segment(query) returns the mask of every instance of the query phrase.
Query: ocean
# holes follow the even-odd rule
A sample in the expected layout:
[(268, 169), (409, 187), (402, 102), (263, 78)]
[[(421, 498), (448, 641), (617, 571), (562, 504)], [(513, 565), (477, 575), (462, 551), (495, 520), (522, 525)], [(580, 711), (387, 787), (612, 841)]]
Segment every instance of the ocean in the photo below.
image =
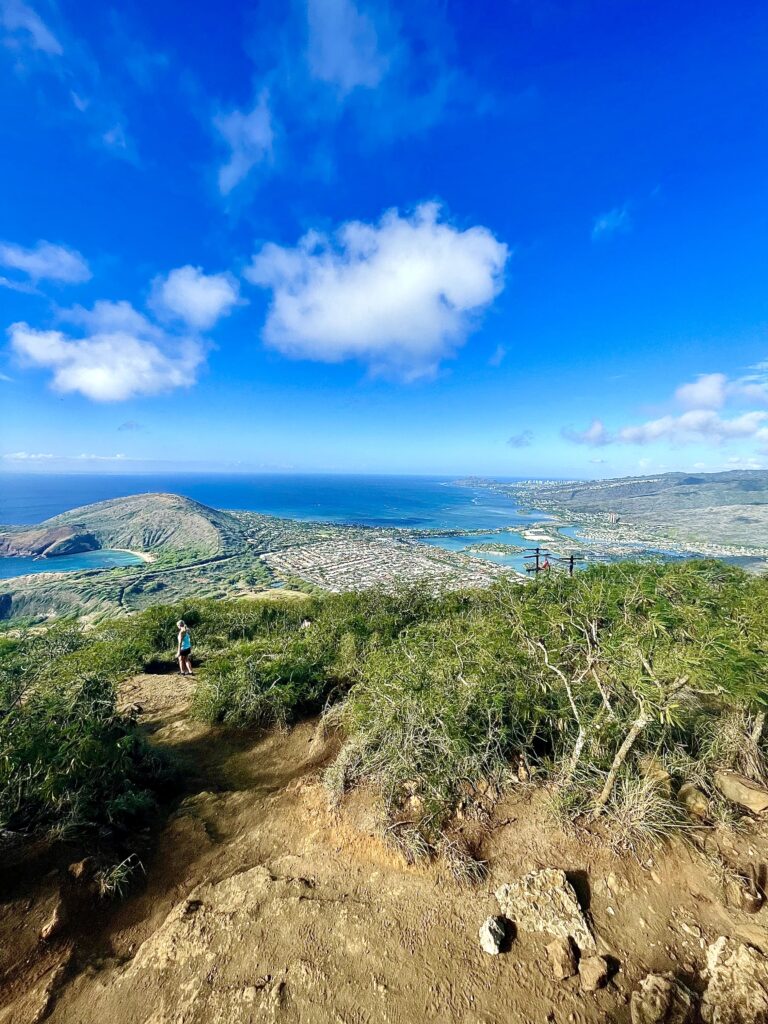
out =
[[(440, 477), (336, 475), (228, 475), (213, 474), (135, 475), (78, 475), (6, 474), (0, 476), (0, 523), (7, 525), (35, 525), (66, 510), (112, 498), (147, 492), (169, 492), (181, 494), (215, 508), (248, 510), (291, 519), (374, 526), (470, 531), (520, 527), (543, 517), (521, 513), (512, 500), (485, 489), (457, 485), (453, 479)], [(135, 556), (120, 552), (100, 551), (45, 560), (26, 558), (0, 558), (0, 579), (36, 572), (95, 569), (135, 563)], [(473, 540), (464, 536), (431, 539), (430, 543), (459, 551)], [(484, 552), (480, 557), (522, 569), (522, 556)], [(521, 543), (520, 535), (504, 536), (508, 543)]]
[(8, 525), (35, 524), (72, 508), (117, 497), (150, 492), (176, 492), (218, 509), (243, 509), (287, 518), (373, 526), (463, 530), (482, 530), (523, 525), (540, 518), (520, 513), (513, 501), (483, 488), (457, 486), (451, 478), (437, 477), (338, 475), (221, 475), (217, 474), (159, 475), (53, 475), (0, 474), (0, 523)]

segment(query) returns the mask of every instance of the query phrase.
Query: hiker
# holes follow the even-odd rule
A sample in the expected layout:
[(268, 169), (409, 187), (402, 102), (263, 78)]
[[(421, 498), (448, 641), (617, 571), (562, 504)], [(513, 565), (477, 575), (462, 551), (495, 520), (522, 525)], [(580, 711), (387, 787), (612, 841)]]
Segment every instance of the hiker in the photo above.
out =
[(182, 619), (177, 622), (178, 632), (178, 637), (177, 656), (181, 675), (187, 675), (192, 676), (192, 646), (191, 637), (187, 625)]
[(550, 564), (549, 559), (545, 557), (545, 558), (544, 562), (540, 565), (539, 570), (541, 571), (545, 571), (550, 569)]

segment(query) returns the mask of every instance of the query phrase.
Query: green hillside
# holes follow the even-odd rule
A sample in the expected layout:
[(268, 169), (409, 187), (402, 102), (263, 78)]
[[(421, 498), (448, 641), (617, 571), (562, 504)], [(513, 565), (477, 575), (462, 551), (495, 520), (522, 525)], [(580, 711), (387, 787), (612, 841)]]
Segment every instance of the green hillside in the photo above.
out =
[(48, 556), (104, 548), (126, 549), (152, 553), (173, 552), (211, 556), (244, 547), (243, 527), (231, 514), (213, 509), (180, 495), (148, 493), (105, 501), (75, 509), (54, 517), (31, 529), (14, 529), (0, 534), (0, 552), (7, 554), (31, 554)]

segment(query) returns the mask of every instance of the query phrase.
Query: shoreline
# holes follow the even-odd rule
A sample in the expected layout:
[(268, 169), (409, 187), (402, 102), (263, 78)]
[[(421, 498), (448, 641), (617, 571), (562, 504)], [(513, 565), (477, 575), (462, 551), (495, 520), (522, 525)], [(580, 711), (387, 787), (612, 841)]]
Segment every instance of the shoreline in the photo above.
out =
[(142, 551), (133, 549), (115, 548), (110, 548), (97, 550), (105, 550), (131, 554), (138, 558), (143, 562), (147, 564), (153, 564), (157, 559), (157, 555)]
[[(34, 561), (47, 563), (50, 568), (8, 576), (0, 577), (0, 584), (7, 583), (12, 580), (18, 580), (51, 576), (59, 577), (82, 572), (100, 572), (131, 568), (138, 568), (138, 565), (121, 565), (76, 569), (65, 569), (57, 568), (55, 564), (57, 557), (71, 557), (69, 556), (34, 557)], [(80, 554), (96, 553), (103, 551), (125, 553), (132, 555), (140, 560), (139, 564), (153, 564), (157, 559), (157, 555), (132, 549), (118, 548), (107, 548), (103, 549), (96, 549), (92, 552), (84, 552)], [(0, 561), (5, 557), (12, 558), (23, 558), (32, 556), (2, 555)]]

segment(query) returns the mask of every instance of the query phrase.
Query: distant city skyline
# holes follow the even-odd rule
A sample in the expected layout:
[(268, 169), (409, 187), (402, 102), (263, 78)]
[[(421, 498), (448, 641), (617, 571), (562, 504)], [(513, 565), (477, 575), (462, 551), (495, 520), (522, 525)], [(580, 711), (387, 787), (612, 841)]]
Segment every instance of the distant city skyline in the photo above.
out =
[(0, 0), (0, 103), (6, 159), (0, 163), (3, 203), (0, 231), (0, 472), (327, 472), (567, 478), (768, 467), (768, 129), (766, 118), (768, 8), (758, 3), (649, 5), (637, 2), (387, 3), (370, 0), (291, 0), (287, 5), (237, 2), (222, 8), (127, 1), (116, 10), (88, 0), (75, 5), (43, 0)]

